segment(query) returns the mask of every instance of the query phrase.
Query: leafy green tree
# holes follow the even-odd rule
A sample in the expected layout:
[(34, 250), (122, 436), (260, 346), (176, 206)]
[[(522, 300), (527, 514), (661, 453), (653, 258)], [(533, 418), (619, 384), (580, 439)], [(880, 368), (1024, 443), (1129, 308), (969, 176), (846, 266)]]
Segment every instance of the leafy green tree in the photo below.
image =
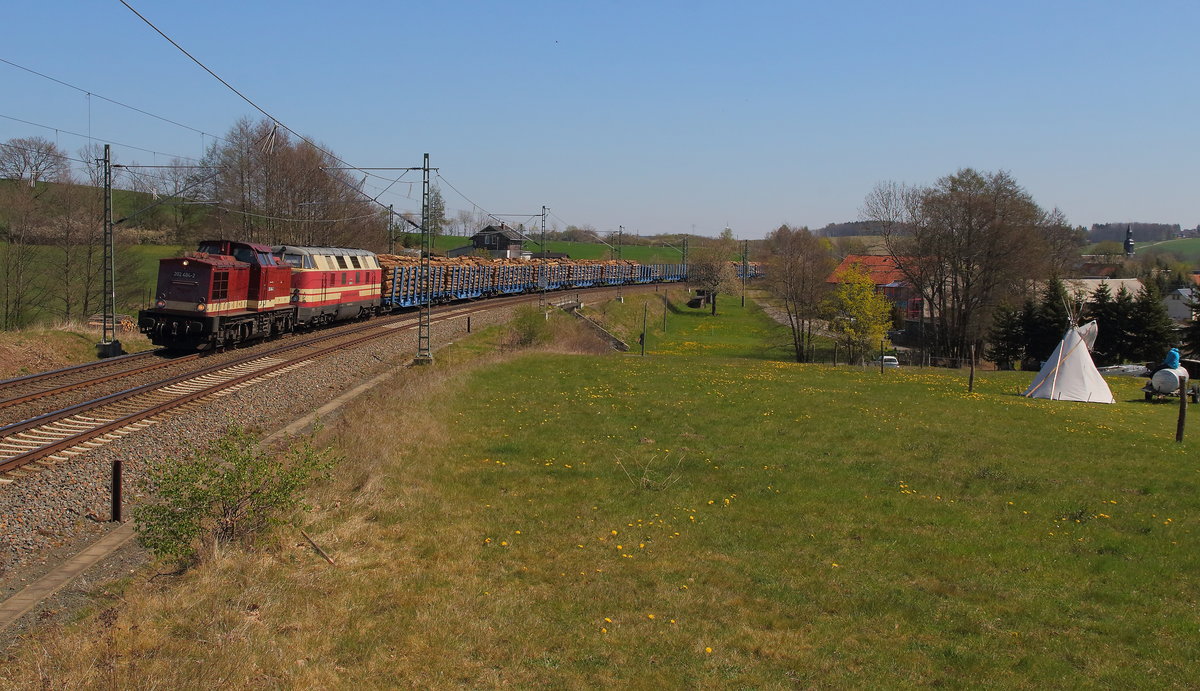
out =
[(1103, 282), (1095, 290), (1090, 297), (1088, 305), (1088, 317), (1097, 321), (1098, 330), (1092, 353), (1093, 359), (1097, 365), (1118, 364), (1118, 343), (1120, 339), (1117, 305), (1114, 299), (1110, 288), (1107, 283)]
[(1136, 361), (1159, 362), (1177, 341), (1174, 324), (1162, 302), (1161, 294), (1152, 282), (1144, 286), (1134, 300), (1134, 309), (1131, 315), (1131, 331), (1135, 338), (1131, 344), (1129, 358)]
[[(1188, 320), (1180, 331), (1179, 334), (1182, 345), (1181, 349), (1184, 354), (1193, 358), (1200, 357), (1200, 319), (1193, 318)], [(1200, 314), (1200, 302), (1194, 298), (1186, 303), (1191, 309), (1193, 315)]]
[(1026, 339), (1021, 311), (1004, 305), (996, 310), (988, 337), (989, 345), (986, 356), (996, 363), (1000, 369), (1011, 370), (1024, 359)]
[(1041, 360), (1047, 359), (1061, 340), (1070, 320), (1066, 307), (1068, 298), (1064, 285), (1057, 279), (1051, 279), (1047, 283), (1040, 300), (1033, 315), (1026, 320), (1026, 352), (1029, 357)]
[(329, 450), (317, 451), (308, 440), (290, 447), (282, 457), (259, 448), (259, 436), (233, 425), (220, 437), (182, 459), (169, 459), (149, 472), (143, 487), (155, 497), (134, 510), (140, 542), (158, 556), (173, 558), (186, 565), (194, 562), (220, 545), (251, 540), (269, 526), (281, 522), (291, 512), (302, 505), (302, 489), (332, 466)]
[(865, 354), (876, 344), (881, 342), (891, 321), (891, 304), (882, 294), (878, 293), (868, 272), (858, 265), (853, 265), (839, 275), (839, 282), (831, 298), (831, 312), (830, 326), (837, 335), (840, 342), (847, 347), (848, 352), (857, 354), (860, 359), (865, 360)]

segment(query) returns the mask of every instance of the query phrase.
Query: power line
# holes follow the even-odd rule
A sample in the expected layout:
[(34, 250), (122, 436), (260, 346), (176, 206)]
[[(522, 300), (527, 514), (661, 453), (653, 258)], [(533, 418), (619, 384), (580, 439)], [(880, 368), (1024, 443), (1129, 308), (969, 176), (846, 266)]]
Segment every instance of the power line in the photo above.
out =
[(249, 217), (286, 222), (311, 223), (335, 223), (352, 221), (378, 217), (379, 213), (373, 213), (350, 217), (335, 219), (324, 219), (314, 218), (310, 219), (302, 218), (297, 218), (279, 217), (253, 213), (231, 208), (221, 205), (213, 205), (218, 209), (231, 213)]
[(318, 150), (328, 155), (334, 160), (343, 165), (373, 177), (377, 177), (387, 181), (391, 179), (376, 175), (362, 168), (353, 165), (299, 133), (282, 122), (238, 90), (191, 54), (153, 23), (134, 8), (125, 0), (119, 1), (140, 19), (182, 53), (196, 64), (277, 126)]
[(175, 158), (190, 161), (198, 161), (199, 159), (164, 152), (156, 151), (122, 143), (102, 137), (97, 137), (75, 132), (61, 128), (40, 123), (30, 121), (8, 115), (0, 114), (0, 118), (3, 118), (24, 124), (39, 127), (59, 133), (64, 133), (73, 136), (102, 142), (152, 154)]
[(0, 62), (75, 90), (85, 94), (89, 97), (95, 97), (113, 104), (168, 123), (212, 138), (223, 142), (230, 143), (221, 137), (167, 118), (98, 94), (91, 91), (18, 64), (0, 57)]

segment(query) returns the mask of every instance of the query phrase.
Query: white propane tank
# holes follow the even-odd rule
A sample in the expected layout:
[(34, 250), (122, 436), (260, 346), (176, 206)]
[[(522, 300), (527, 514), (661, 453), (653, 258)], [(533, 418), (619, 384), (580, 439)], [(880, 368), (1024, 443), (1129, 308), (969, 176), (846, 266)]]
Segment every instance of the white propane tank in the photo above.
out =
[(1156, 371), (1152, 376), (1151, 381), (1151, 385), (1155, 391), (1160, 394), (1172, 394), (1179, 390), (1181, 382), (1187, 378), (1187, 370), (1181, 367), (1176, 368), (1166, 368)]

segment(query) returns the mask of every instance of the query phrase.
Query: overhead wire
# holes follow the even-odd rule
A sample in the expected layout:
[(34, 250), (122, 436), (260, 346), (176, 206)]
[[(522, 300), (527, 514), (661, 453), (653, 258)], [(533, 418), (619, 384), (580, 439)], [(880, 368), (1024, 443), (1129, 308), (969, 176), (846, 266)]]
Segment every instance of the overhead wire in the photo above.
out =
[(95, 97), (113, 104), (159, 120), (223, 142), (229, 143), (227, 139), (181, 123), (166, 117), (152, 113), (142, 109), (96, 93), (78, 86), (45, 74), (1, 57), (0, 62), (83, 93), (90, 98)]
[(249, 217), (271, 220), (289, 222), (316, 223), (335, 223), (352, 221), (378, 217), (378, 213), (365, 214), (356, 216), (335, 219), (313, 218), (309, 219), (305, 218), (294, 218), (273, 216), (244, 211), (217, 204), (213, 204), (214, 208), (231, 213)]
[(139, 12), (126, 0), (119, 0), (122, 4), (152, 29), (193, 62), (248, 104), (267, 118), (276, 126), (284, 130), (318, 150), (328, 155), (334, 160), (350, 169), (355, 170), (368, 176), (388, 180), (389, 178), (375, 174), (364, 168), (351, 164), (290, 127), (271, 114), (237, 89), (185, 49), (147, 18)]
[(7, 115), (0, 114), (0, 118), (6, 119), (37, 127), (91, 140), (115, 145), (147, 153), (189, 161), (198, 162), (199, 159), (138, 147), (102, 137), (96, 137), (72, 131), (62, 128), (35, 122)]

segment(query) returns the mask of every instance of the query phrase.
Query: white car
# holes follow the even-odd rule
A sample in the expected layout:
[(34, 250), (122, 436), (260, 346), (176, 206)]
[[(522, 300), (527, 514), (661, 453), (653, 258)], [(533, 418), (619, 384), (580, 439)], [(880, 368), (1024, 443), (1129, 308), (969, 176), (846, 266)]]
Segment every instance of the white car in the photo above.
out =
[[(887, 368), (899, 368), (900, 366), (898, 360), (895, 356), (882, 356), (882, 367)], [(881, 367), (881, 362), (880, 358), (877, 358), (871, 362), (873, 367)]]

